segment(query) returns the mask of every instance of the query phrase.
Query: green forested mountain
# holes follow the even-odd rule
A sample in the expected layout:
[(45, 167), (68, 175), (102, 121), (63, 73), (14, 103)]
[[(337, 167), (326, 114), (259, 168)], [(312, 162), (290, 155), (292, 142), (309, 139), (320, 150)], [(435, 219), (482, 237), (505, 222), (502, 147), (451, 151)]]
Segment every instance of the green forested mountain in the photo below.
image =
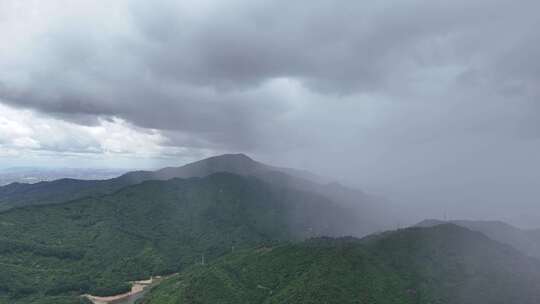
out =
[(480, 303), (501, 304), (515, 303), (526, 304), (540, 303), (540, 262), (527, 257), (510, 247), (491, 240), (481, 234), (453, 225), (442, 225), (428, 228), (410, 228), (370, 237), (360, 240), (351, 238), (339, 239), (319, 238), (300, 243), (265, 247), (233, 253), (206, 266), (196, 266), (168, 280), (153, 290), (145, 299), (144, 304), (219, 303), (397, 303), (401, 304), (412, 303), (476, 304)]
[(85, 197), (108, 194), (127, 186), (140, 183), (149, 180), (165, 180), (176, 178), (202, 177), (219, 172), (227, 172), (247, 176), (260, 176), (265, 172), (279, 169), (256, 162), (241, 154), (227, 154), (206, 159), (180, 167), (170, 167), (155, 171), (136, 171), (127, 173), (119, 177), (106, 180), (91, 180), (61, 179), (53, 181), (32, 184), (16, 183), (0, 187), (0, 211), (22, 206), (60, 203)]
[[(272, 167), (254, 161), (243, 155), (223, 155), (178, 168), (168, 168), (154, 172), (132, 172), (115, 179), (100, 181), (61, 180), (30, 185), (13, 184), (0, 188), (0, 205), (11, 209), (0, 212), (0, 304), (77, 304), (80, 294), (111, 295), (127, 291), (131, 280), (142, 279), (159, 274), (179, 273), (152, 291), (144, 301), (148, 304), (177, 303), (458, 303), (540, 303), (540, 267), (538, 261), (496, 240), (509, 244), (527, 253), (525, 249), (507, 241), (515, 238), (508, 230), (479, 225), (469, 227), (484, 234), (453, 225), (424, 222), (422, 226), (374, 235), (362, 239), (348, 238), (331, 239), (319, 236), (343, 236), (373, 230), (381, 214), (364, 193), (335, 184), (321, 184), (304, 172)], [(204, 257), (206, 265), (198, 265)]]
[(243, 154), (226, 154), (205, 159), (180, 167), (170, 167), (155, 171), (136, 171), (127, 173), (119, 177), (107, 180), (85, 180), (67, 179), (31, 184), (14, 183), (0, 188), (0, 211), (18, 207), (33, 205), (55, 204), (87, 197), (98, 198), (103, 195), (112, 193), (128, 186), (151, 180), (165, 180), (176, 178), (204, 177), (219, 172), (227, 172), (249, 177), (256, 177), (276, 187), (286, 188), (315, 193), (343, 206), (356, 216), (355, 226), (349, 226), (349, 233), (360, 236), (382, 230), (394, 221), (390, 215), (392, 211), (381, 201), (369, 196), (358, 190), (346, 187), (336, 183), (324, 184), (320, 183), (322, 179), (308, 172), (293, 169), (270, 166), (256, 161)]
[(285, 240), (296, 240), (311, 236), (343, 234), (357, 219), (346, 210), (318, 195), (271, 185), (260, 180), (226, 173), (217, 173), (204, 178), (176, 179), (165, 181), (147, 181), (101, 197), (92, 197), (55, 205), (33, 206), (15, 209), (0, 214), (0, 304), (2, 298), (25, 303), (33, 297), (39, 297), (87, 293), (106, 295), (118, 293), (127, 289), (126, 281), (153, 275), (176, 272), (199, 261), (203, 255), (209, 261), (232, 250)]
[(144, 171), (130, 172), (120, 178), (133, 181), (152, 180), (164, 180), (177, 177), (183, 178), (196, 177), (203, 177), (218, 172), (227, 172), (245, 176), (256, 177), (275, 186), (289, 188), (318, 194), (349, 209), (358, 219), (354, 226), (349, 226), (349, 233), (361, 236), (393, 226), (396, 213), (388, 203), (367, 194), (359, 190), (333, 182), (329, 183), (323, 178), (306, 171), (272, 166), (256, 161), (243, 154), (226, 154), (205, 159), (180, 167), (171, 167), (152, 172)]
[(244, 176), (255, 176), (268, 181), (272, 181), (294, 188), (317, 188), (315, 183), (307, 178), (317, 178), (302, 171), (285, 168), (272, 167), (255, 161), (242, 154), (226, 154), (205, 159), (179, 167), (170, 167), (154, 171), (135, 171), (127, 173), (119, 177), (106, 180), (90, 180), (62, 179), (32, 184), (16, 183), (0, 187), (0, 210), (5, 210), (15, 207), (31, 205), (59, 203), (89, 196), (98, 196), (116, 191), (126, 186), (149, 180), (165, 180), (177, 178), (204, 177), (214, 173), (223, 172), (233, 173)]

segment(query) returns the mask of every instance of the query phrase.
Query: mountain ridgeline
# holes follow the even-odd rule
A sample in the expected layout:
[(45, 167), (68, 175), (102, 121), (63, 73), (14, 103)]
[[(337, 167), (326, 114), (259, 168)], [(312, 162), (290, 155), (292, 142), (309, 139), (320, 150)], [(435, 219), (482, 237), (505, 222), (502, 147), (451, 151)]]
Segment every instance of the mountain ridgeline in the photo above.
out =
[(168, 180), (174, 178), (204, 177), (215, 173), (226, 172), (248, 177), (255, 177), (275, 186), (315, 193), (324, 197), (347, 208), (349, 213), (355, 213), (358, 219), (354, 227), (349, 227), (348, 234), (364, 235), (390, 227), (392, 222), (385, 214), (385, 206), (381, 206), (381, 201), (358, 190), (346, 187), (336, 183), (324, 183), (324, 179), (306, 171), (270, 166), (256, 161), (243, 154), (226, 154), (209, 158), (179, 167), (170, 167), (155, 171), (138, 171), (130, 172), (116, 178), (105, 180), (88, 180), (62, 179), (54, 181), (31, 184), (14, 183), (0, 188), (0, 211), (32, 205), (55, 204), (87, 197), (97, 197), (117, 191), (127, 186), (133, 185), (150, 180)]
[[(219, 172), (227, 172), (245, 176), (255, 176), (266, 180), (271, 179), (284, 183), (290, 180), (298, 184), (310, 185), (312, 182), (300, 176), (315, 176), (298, 170), (273, 167), (257, 162), (243, 154), (227, 154), (209, 158), (179, 167), (170, 167), (154, 171), (137, 171), (129, 172), (116, 178), (104, 180), (92, 180), (62, 179), (32, 184), (14, 183), (0, 187), (0, 210), (5, 210), (30, 205), (59, 203), (88, 196), (97, 196), (114, 192), (126, 186), (137, 184), (149, 180), (165, 180), (176, 178), (204, 177)], [(298, 178), (287, 173), (298, 174)]]
[(428, 219), (417, 224), (418, 227), (430, 227), (450, 223), (476, 231), (480, 232), (490, 238), (494, 240), (511, 246), (525, 254), (533, 257), (540, 258), (540, 231), (536, 229), (534, 230), (529, 230), (521, 229), (499, 221), (484, 221), (462, 220), (440, 221), (442, 220)]

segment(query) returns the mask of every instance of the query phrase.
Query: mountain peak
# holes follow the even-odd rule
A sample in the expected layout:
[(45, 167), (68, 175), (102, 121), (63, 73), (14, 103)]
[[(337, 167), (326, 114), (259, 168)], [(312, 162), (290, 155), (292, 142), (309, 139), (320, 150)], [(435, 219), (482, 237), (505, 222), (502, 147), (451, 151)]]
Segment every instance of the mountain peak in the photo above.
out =
[(449, 223), (446, 221), (435, 219), (426, 219), (412, 226), (417, 227), (431, 227), (444, 224), (445, 224)]
[(234, 153), (229, 154), (223, 154), (207, 158), (208, 159), (203, 159), (202, 161), (213, 159), (216, 160), (233, 160), (242, 161), (255, 162), (252, 158), (247, 155), (243, 153)]

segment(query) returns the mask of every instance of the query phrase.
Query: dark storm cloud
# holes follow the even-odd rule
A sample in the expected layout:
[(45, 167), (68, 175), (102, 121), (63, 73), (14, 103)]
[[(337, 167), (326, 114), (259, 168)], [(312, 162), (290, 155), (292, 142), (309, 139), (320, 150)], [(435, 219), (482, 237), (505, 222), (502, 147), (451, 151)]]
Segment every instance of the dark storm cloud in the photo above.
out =
[[(537, 3), (523, 0), (519, 6), (510, 1), (443, 2), (421, 1), (399, 1), (368, 5), (358, 2), (312, 1), (240, 1), (205, 3), (197, 10), (191, 10), (175, 1), (130, 1), (124, 13), (130, 27), (113, 35), (92, 27), (92, 22), (100, 22), (99, 16), (90, 16), (86, 20), (72, 24), (62, 21), (37, 38), (32, 58), (23, 71), (28, 80), (23, 84), (0, 78), (0, 97), (14, 105), (30, 107), (91, 124), (93, 116), (118, 116), (144, 127), (186, 132), (203, 137), (209, 142), (218, 142), (233, 149), (247, 149), (257, 145), (257, 121), (272, 120), (288, 111), (290, 101), (264, 86), (275, 78), (293, 78), (316, 93), (331, 97), (373, 92), (402, 94), (403, 87), (409, 86), (415, 72), (450, 64), (462, 66), (465, 72), (477, 69), (482, 77), (488, 72), (488, 86), (504, 82), (497, 90), (526, 90), (537, 83), (538, 41), (530, 25)], [(514, 49), (504, 46), (504, 42), (513, 42)]]
[[(497, 195), (485, 190), (510, 180), (502, 175), (483, 172), (485, 168), (505, 169), (500, 165), (520, 159), (516, 171), (523, 170), (527, 185), (535, 180), (538, 164), (535, 157), (522, 151), (540, 151), (540, 41), (538, 37), (540, 2), (531, 0), (430, 1), (426, 0), (390, 1), (246, 1), (161, 1), (118, 1), (97, 13), (89, 9), (97, 5), (93, 2), (73, 16), (43, 16), (49, 21), (41, 31), (13, 41), (4, 40), (0, 49), (10, 51), (0, 55), (0, 100), (14, 106), (33, 109), (84, 125), (118, 117), (139, 127), (156, 129), (169, 139), (166, 145), (215, 151), (244, 151), (286, 165), (310, 168), (377, 187), (390, 184), (403, 197), (430, 203), (443, 197), (463, 210), (476, 197), (502, 205), (511, 196)], [(460, 181), (465, 174), (482, 190), (469, 189)], [(523, 210), (533, 211), (531, 191), (520, 191), (527, 194)], [(493, 207), (493, 217), (504, 213)], [(416, 193), (431, 193), (418, 198)], [(519, 193), (517, 185), (510, 193)], [(361, 179), (357, 172), (366, 172)]]

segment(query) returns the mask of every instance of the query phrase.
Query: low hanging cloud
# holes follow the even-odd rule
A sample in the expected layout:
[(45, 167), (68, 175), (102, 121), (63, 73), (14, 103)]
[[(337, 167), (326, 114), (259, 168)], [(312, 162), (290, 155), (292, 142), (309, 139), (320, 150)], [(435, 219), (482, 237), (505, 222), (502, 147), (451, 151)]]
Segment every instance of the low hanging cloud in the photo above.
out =
[[(461, 211), (474, 200), (490, 201), (495, 219), (505, 212), (504, 204), (518, 193), (526, 193), (522, 210), (530, 210), (539, 169), (534, 154), (540, 150), (540, 40), (538, 35), (540, 2), (531, 0), (428, 1), (418, 0), (365, 2), (353, 1), (224, 1), (120, 0), (115, 2), (3, 0), (0, 7), (0, 102), (16, 109), (27, 109), (38, 115), (84, 128), (120, 127), (136, 130), (134, 140), (155, 143), (155, 154), (175, 160), (179, 155), (200, 156), (227, 151), (245, 151), (270, 162), (312, 169), (378, 189), (390, 186), (399, 198), (429, 203), (448, 197), (446, 204), (456, 203)], [(0, 129), (0, 143), (8, 141), (11, 149), (51, 150), (51, 146), (34, 137), (12, 136), (12, 128)], [(104, 142), (100, 134), (57, 147), (58, 152), (92, 148), (96, 154), (104, 154)], [(486, 172), (486, 168), (500, 168), (510, 161), (516, 170), (509, 176), (524, 175), (523, 186), (514, 185), (508, 176)], [(500, 187), (500, 183), (512, 185), (505, 195), (489, 193), (490, 187)], [(67, 138), (78, 138), (76, 132), (56, 130)], [(479, 187), (472, 189), (462, 182), (463, 175)], [(436, 177), (439, 186), (430, 183)], [(110, 138), (113, 151), (115, 138)]]
[[(483, 86), (486, 93), (493, 91), (529, 98), (538, 98), (538, 60), (534, 60), (540, 44), (534, 32), (536, 2), (488, 1), (454, 1), (446, 3), (426, 1), (387, 1), (379, 4), (337, 3), (330, 1), (272, 1), (204, 1), (200, 2), (156, 1), (119, 1), (103, 7), (89, 1), (80, 6), (66, 1), (54, 1), (50, 4), (33, 1), (8, 1), (24, 18), (6, 8), (12, 19), (4, 22), (3, 27), (11, 36), (20, 36), (12, 42), (4, 40), (6, 56), (0, 57), (0, 98), (13, 105), (33, 108), (85, 124), (95, 122), (95, 117), (119, 117), (142, 127), (188, 132), (209, 144), (232, 149), (253, 149), (267, 141), (258, 137), (266, 132), (257, 129), (257, 123), (264, 119), (276, 122), (298, 102), (289, 98), (271, 84), (277, 79), (292, 79), (307, 90), (331, 102), (360, 94), (380, 94), (394, 99), (438, 89), (429, 83), (431, 77), (452, 77), (465, 83), (456, 88), (471, 90)], [(14, 28), (23, 21), (30, 24), (22, 29)], [(491, 101), (483, 100), (478, 108)]]

